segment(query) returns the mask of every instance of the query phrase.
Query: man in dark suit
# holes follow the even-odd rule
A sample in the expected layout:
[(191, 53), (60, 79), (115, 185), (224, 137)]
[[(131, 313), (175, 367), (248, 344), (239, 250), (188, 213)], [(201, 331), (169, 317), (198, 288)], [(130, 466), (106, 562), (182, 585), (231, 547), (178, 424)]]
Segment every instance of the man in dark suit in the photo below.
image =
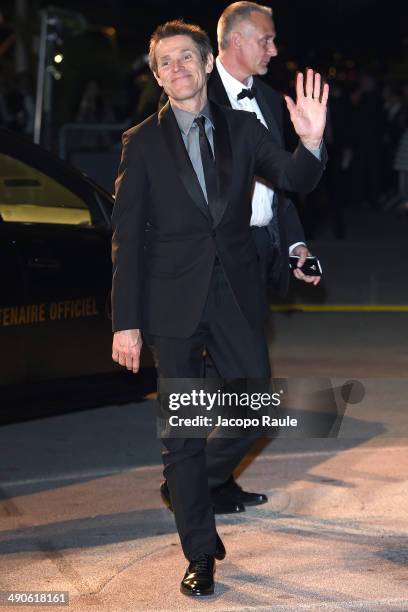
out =
[[(218, 22), (217, 32), (219, 52), (207, 86), (209, 100), (230, 108), (253, 112), (268, 130), (277, 146), (284, 148), (283, 135), (283, 97), (254, 75), (261, 75), (267, 72), (270, 59), (277, 55), (275, 40), (276, 34), (271, 8), (245, 1), (232, 3), (223, 12)], [(251, 233), (257, 248), (261, 273), (266, 285), (278, 295), (286, 295), (289, 283), (289, 254), (299, 256), (298, 269), (302, 266), (306, 258), (310, 253), (305, 244), (304, 232), (296, 209), (291, 200), (263, 180), (255, 181), (252, 194)], [(265, 503), (268, 497), (263, 493), (255, 493), (242, 490), (231, 474), (253, 445), (253, 440), (243, 437), (232, 440), (213, 436), (206, 445), (206, 459), (208, 478), (215, 514), (242, 512), (246, 507)], [(318, 285), (321, 276), (308, 276), (299, 269), (292, 271), (297, 280)], [(167, 506), (171, 508), (167, 483), (161, 485), (162, 497)]]
[[(296, 104), (288, 97), (286, 101), (300, 142), (293, 155), (281, 150), (254, 115), (222, 107), (207, 100), (207, 76), (213, 69), (213, 56), (208, 37), (199, 27), (175, 21), (159, 27), (151, 37), (149, 58), (152, 71), (170, 99), (163, 109), (124, 134), (122, 156), (116, 187), (115, 205), (112, 217), (113, 233), (112, 252), (113, 266), (112, 309), (114, 336), (112, 350), (113, 359), (134, 372), (138, 372), (142, 334), (153, 351), (160, 384), (163, 379), (197, 379), (201, 376), (203, 348), (207, 349), (222, 377), (228, 379), (268, 378), (270, 374), (267, 347), (263, 329), (267, 306), (256, 251), (249, 227), (251, 210), (249, 197), (254, 174), (281, 188), (299, 191), (313, 190), (322, 173), (325, 153), (321, 149), (329, 86), (321, 86), (320, 76), (309, 69), (304, 82), (302, 73), (298, 75)], [(216, 530), (205, 465), (205, 438), (163, 438), (164, 474), (167, 480), (181, 544), (189, 565), (181, 584), (181, 591), (188, 595), (208, 595), (214, 591), (213, 577), (215, 560), (225, 557), (225, 550)]]
[[(208, 95), (209, 99), (237, 110), (244, 110), (255, 113), (260, 121), (268, 128), (276, 144), (284, 149), (283, 128), (283, 96), (275, 91), (257, 76), (266, 74), (270, 60), (278, 54), (275, 43), (276, 31), (272, 16), (272, 9), (252, 2), (242, 1), (229, 5), (223, 12), (218, 22), (217, 31), (219, 53), (208, 82)], [(320, 282), (320, 276), (304, 275), (300, 269), (310, 253), (306, 246), (304, 232), (296, 209), (293, 203), (282, 191), (255, 179), (252, 197), (252, 214), (250, 223), (257, 248), (266, 284), (277, 294), (282, 296), (287, 293), (289, 282), (289, 254), (299, 256), (298, 269), (292, 272), (298, 280), (316, 285)]]

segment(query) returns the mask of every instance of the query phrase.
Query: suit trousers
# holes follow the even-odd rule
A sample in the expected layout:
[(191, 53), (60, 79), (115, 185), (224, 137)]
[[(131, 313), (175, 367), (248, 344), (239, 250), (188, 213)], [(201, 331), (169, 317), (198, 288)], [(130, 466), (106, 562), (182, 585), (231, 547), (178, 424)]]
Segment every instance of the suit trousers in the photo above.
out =
[[(258, 329), (252, 329), (242, 314), (227, 281), (220, 262), (216, 259), (206, 302), (199, 325), (194, 333), (188, 338), (175, 338), (149, 335), (146, 339), (152, 351), (159, 378), (201, 378), (203, 373), (203, 349), (208, 351), (220, 375), (226, 379), (268, 379), (270, 375), (268, 351), (262, 320)], [(208, 481), (206, 458), (206, 438), (163, 438), (163, 453), (164, 475), (167, 480), (178, 532), (185, 557), (191, 561), (201, 553), (214, 555), (216, 546), (216, 529)], [(217, 470), (221, 473), (222, 483), (226, 480), (253, 443), (255, 439), (245, 438), (215, 438), (208, 443), (213, 445), (212, 477), (217, 481)]]
[[(209, 488), (219, 487), (226, 483), (231, 476), (233, 471), (250, 450), (254, 444), (254, 438), (250, 437), (230, 438), (229, 439), (213, 436), (207, 440), (206, 451), (206, 459)], [(271, 242), (271, 238), (269, 233), (267, 227), (255, 227), (251, 227), (251, 233), (257, 250), (258, 260), (262, 281), (265, 285), (265, 292), (269, 272), (272, 267), (272, 262), (274, 250)], [(206, 376), (210, 377), (218, 375), (214, 369), (215, 365), (210, 356), (207, 356), (205, 364), (206, 366)], [(279, 259), (279, 253), (276, 258)]]

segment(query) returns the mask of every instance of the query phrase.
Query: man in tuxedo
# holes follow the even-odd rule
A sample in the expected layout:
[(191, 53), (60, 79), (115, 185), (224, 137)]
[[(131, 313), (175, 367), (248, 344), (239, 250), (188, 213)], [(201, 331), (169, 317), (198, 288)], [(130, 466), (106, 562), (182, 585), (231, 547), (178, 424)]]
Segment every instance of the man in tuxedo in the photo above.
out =
[[(283, 131), (283, 97), (256, 76), (267, 74), (270, 61), (278, 52), (275, 43), (276, 31), (272, 16), (272, 8), (252, 2), (243, 1), (230, 4), (223, 12), (218, 21), (217, 34), (219, 53), (208, 83), (208, 97), (215, 102), (239, 110), (244, 110), (255, 113), (261, 123), (267, 127), (277, 145), (284, 148)], [(257, 248), (263, 275), (268, 286), (278, 295), (286, 295), (289, 283), (289, 254), (299, 256), (298, 269), (292, 272), (298, 280), (316, 285), (320, 282), (320, 276), (305, 275), (300, 269), (310, 253), (305, 244), (305, 235), (296, 209), (293, 203), (282, 191), (274, 189), (264, 181), (255, 179), (252, 197), (252, 213), (250, 223)]]
[[(272, 8), (245, 1), (232, 3), (224, 10), (218, 22), (217, 33), (219, 54), (208, 80), (208, 99), (226, 107), (255, 113), (261, 123), (268, 128), (275, 144), (283, 149), (283, 97), (254, 75), (266, 74), (270, 60), (278, 54), (275, 44), (276, 31), (272, 17)], [(296, 208), (290, 199), (261, 179), (254, 181), (252, 197), (251, 232), (257, 248), (261, 273), (266, 285), (278, 295), (286, 295), (289, 283), (289, 254), (299, 256), (298, 268), (292, 272), (298, 280), (316, 285), (320, 282), (320, 276), (305, 275), (300, 268), (310, 253), (306, 246), (304, 233)], [(253, 439), (243, 437), (230, 440), (220, 437), (211, 437), (206, 446), (206, 461), (209, 485), (215, 514), (243, 512), (246, 507), (266, 503), (266, 494), (249, 492), (242, 489), (231, 474), (253, 445)], [(171, 505), (167, 482), (161, 484), (162, 499), (171, 510)]]
[[(250, 113), (237, 112), (207, 100), (207, 77), (213, 69), (212, 49), (207, 34), (200, 27), (175, 20), (158, 27), (150, 41), (149, 64), (158, 82), (166, 91), (169, 101), (164, 108), (124, 134), (113, 215), (112, 258), (113, 262), (112, 311), (114, 333), (112, 351), (113, 359), (134, 372), (138, 372), (142, 336), (152, 349), (160, 383), (166, 379), (196, 379), (201, 376), (203, 348), (209, 352), (221, 376), (226, 379), (268, 378), (270, 374), (267, 346), (263, 329), (267, 307), (257, 256), (249, 225), (251, 213), (250, 194), (254, 175), (261, 177), (279, 188), (305, 192), (315, 188), (324, 168), (325, 152), (321, 148), (329, 86), (321, 86), (320, 76), (308, 69), (305, 81), (302, 74), (298, 75), (296, 102), (286, 97), (292, 121), (300, 140), (295, 152), (290, 154), (277, 147), (266, 128)], [(182, 547), (189, 564), (180, 588), (185, 595), (207, 595), (213, 593), (215, 558), (224, 559), (225, 549), (217, 533), (206, 471), (204, 438), (163, 438), (164, 471)]]

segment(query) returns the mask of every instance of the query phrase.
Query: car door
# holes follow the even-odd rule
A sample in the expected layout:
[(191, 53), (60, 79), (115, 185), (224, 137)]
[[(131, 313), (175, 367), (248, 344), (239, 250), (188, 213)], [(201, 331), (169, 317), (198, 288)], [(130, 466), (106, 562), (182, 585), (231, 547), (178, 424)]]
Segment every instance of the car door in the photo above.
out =
[(2, 223), (17, 254), (22, 272), (25, 297), (20, 293), (19, 299), (26, 307), (25, 319), (22, 315), (16, 324), (24, 338), (24, 345), (27, 382), (78, 376), (109, 371), (114, 367), (111, 358), (111, 325), (108, 306), (111, 282), (110, 241), (109, 219), (100, 203), (101, 196), (96, 187), (84, 177), (41, 148), (21, 140), (9, 133), (3, 132), (0, 145), (0, 212)]
[(7, 225), (0, 220), (0, 349), (0, 385), (5, 385), (19, 383), (26, 379), (26, 368), (24, 338), (19, 320), (24, 316), (24, 310), (27, 302), (24, 281), (22, 262), (14, 241)]

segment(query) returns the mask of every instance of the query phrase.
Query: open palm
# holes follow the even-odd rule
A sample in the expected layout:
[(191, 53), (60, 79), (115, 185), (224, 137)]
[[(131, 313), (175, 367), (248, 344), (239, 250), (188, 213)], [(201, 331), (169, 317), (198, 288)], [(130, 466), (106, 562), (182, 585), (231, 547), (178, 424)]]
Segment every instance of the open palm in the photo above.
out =
[(312, 147), (318, 146), (322, 138), (326, 121), (327, 103), (329, 91), (329, 87), (327, 83), (321, 86), (321, 77), (319, 73), (314, 73), (313, 69), (308, 69), (306, 73), (306, 81), (304, 85), (304, 78), (302, 73), (298, 73), (296, 84), (296, 104), (289, 96), (285, 96), (285, 99), (295, 131), (303, 142), (304, 144)]

